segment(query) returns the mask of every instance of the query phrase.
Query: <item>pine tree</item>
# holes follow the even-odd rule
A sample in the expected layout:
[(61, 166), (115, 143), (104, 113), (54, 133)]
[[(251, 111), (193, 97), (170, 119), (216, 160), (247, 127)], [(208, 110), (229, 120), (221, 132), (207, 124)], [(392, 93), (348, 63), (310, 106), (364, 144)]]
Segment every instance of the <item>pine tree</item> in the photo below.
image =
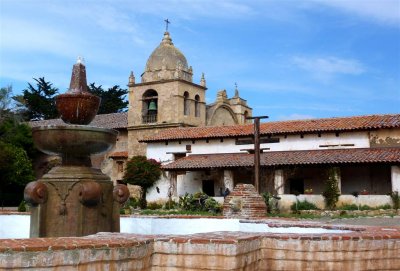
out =
[(55, 104), (55, 96), (58, 92), (57, 88), (52, 87), (52, 83), (48, 82), (42, 77), (38, 79), (34, 78), (36, 82), (36, 89), (32, 84), (28, 83), (28, 88), (23, 91), (23, 98), (28, 111), (28, 116), (29, 120), (39, 120), (57, 118), (58, 114)]

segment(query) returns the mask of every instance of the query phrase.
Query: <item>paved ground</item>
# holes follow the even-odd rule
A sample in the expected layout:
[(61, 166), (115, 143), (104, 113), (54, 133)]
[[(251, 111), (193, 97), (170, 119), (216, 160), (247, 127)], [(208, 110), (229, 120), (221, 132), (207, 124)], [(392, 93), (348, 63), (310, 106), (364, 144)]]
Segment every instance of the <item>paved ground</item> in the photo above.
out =
[(332, 219), (328, 218), (314, 219), (311, 221), (319, 221), (325, 223), (331, 224), (346, 225), (359, 225), (380, 226), (400, 226), (400, 216), (399, 216), (392, 217), (362, 217), (358, 218), (340, 219)]

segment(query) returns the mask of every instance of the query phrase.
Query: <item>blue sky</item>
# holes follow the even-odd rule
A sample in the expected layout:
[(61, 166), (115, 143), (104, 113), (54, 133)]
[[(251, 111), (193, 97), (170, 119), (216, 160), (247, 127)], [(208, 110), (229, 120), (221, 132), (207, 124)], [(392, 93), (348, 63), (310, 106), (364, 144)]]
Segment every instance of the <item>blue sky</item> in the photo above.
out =
[(171, 22), (169, 29), (174, 43), (185, 55), (194, 72), (194, 82), (198, 83), (203, 71), (207, 81), (207, 103), (214, 102), (218, 90), (226, 89), (229, 97), (233, 96), (236, 81), (241, 95), (253, 109), (253, 115), (269, 115), (272, 120), (396, 113), (400, 113), (400, 0), (342, 0), (276, 1), (174, 0), (130, 1), (78, 0), (61, 1), (53, 0), (0, 0), (0, 83), (2, 87), (12, 85), (15, 94), (19, 94), (35, 78), (42, 77), (51, 82), (63, 93), (68, 88), (72, 66), (76, 61), (77, 56), (84, 56), (87, 69), (88, 81), (108, 87), (116, 84), (126, 86), (131, 69), (138, 80), (143, 71), (148, 57), (161, 41), (165, 28), (164, 19), (168, 18)]

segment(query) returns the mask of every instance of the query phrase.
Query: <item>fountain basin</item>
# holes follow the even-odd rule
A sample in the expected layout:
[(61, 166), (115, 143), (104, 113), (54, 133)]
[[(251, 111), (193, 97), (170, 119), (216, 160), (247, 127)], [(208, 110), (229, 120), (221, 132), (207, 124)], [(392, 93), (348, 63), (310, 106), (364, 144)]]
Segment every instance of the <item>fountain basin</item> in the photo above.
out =
[(96, 115), (98, 111), (101, 99), (97, 96), (93, 95), (88, 92), (84, 92), (76, 93), (70, 92), (72, 93), (67, 93), (58, 95), (55, 99), (58, 112), (60, 112), (62, 120), (67, 123), (76, 124), (80, 124), (84, 125), (88, 124), (93, 120)]
[(82, 157), (105, 152), (111, 149), (115, 143), (118, 133), (119, 132), (115, 130), (81, 125), (72, 125), (58, 126), (50, 125), (48, 126), (36, 127), (32, 129), (32, 134), (36, 147), (43, 152), (50, 155), (65, 155)]
[[(226, 231), (233, 229), (229, 226), (231, 219), (207, 218), (206, 224), (217, 223), (228, 227), (212, 232), (179, 235), (171, 234), (103, 233), (82, 237), (37, 238), (25, 239), (0, 239), (0, 269), (12, 268), (21, 270), (35, 268), (43, 270), (102, 270), (106, 269), (125, 270), (146, 270), (150, 271), (167, 270), (303, 270), (400, 270), (400, 227), (336, 226), (308, 222), (267, 219), (239, 221), (244, 224), (255, 224), (262, 228), (276, 228), (276, 232), (260, 232)], [(191, 228), (190, 222), (197, 224), (202, 218), (183, 219), (179, 221), (180, 228)], [(342, 233), (329, 232), (311, 233), (307, 230), (311, 226), (315, 228), (343, 230)], [(174, 218), (146, 218), (144, 220), (161, 220), (165, 223)], [(285, 228), (303, 228), (301, 232), (287, 232)], [(134, 217), (124, 217), (120, 220), (130, 220)]]

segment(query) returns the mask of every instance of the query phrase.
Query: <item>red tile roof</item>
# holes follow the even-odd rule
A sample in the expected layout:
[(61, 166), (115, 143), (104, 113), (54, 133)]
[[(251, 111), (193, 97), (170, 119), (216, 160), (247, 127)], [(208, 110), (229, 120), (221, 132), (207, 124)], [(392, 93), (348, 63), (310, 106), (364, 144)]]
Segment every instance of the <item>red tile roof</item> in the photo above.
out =
[[(400, 128), (400, 114), (394, 114), (392, 115), (373, 115), (349, 117), (301, 120), (281, 121), (261, 123), (260, 130), (260, 135), (270, 135), (304, 133), (329, 132), (335, 132), (392, 128)], [(177, 128), (162, 130), (157, 135), (141, 140), (143, 142), (153, 142), (169, 140), (198, 139), (236, 137), (253, 136), (253, 124), (246, 125), (224, 126), (214, 126), (183, 128)]]
[(119, 152), (114, 152), (109, 155), (110, 158), (128, 158), (128, 152), (126, 151), (117, 151)]
[[(95, 119), (88, 125), (103, 128), (115, 129), (119, 129), (126, 128), (128, 124), (127, 115), (128, 115), (127, 111), (122, 113), (116, 113), (96, 115)], [(67, 125), (60, 119), (49, 119), (51, 120), (32, 121), (28, 123), (32, 127), (44, 126), (51, 125)]]
[[(400, 148), (364, 148), (362, 149), (339, 149), (321, 150), (291, 151), (267, 152), (261, 154), (260, 161), (261, 166), (305, 165), (340, 164), (365, 163), (400, 163)], [(254, 158), (253, 154), (241, 153), (234, 153), (230, 154), (210, 154), (190, 155), (163, 166), (167, 170), (189, 170), (215, 168), (249, 167), (254, 165)]]

